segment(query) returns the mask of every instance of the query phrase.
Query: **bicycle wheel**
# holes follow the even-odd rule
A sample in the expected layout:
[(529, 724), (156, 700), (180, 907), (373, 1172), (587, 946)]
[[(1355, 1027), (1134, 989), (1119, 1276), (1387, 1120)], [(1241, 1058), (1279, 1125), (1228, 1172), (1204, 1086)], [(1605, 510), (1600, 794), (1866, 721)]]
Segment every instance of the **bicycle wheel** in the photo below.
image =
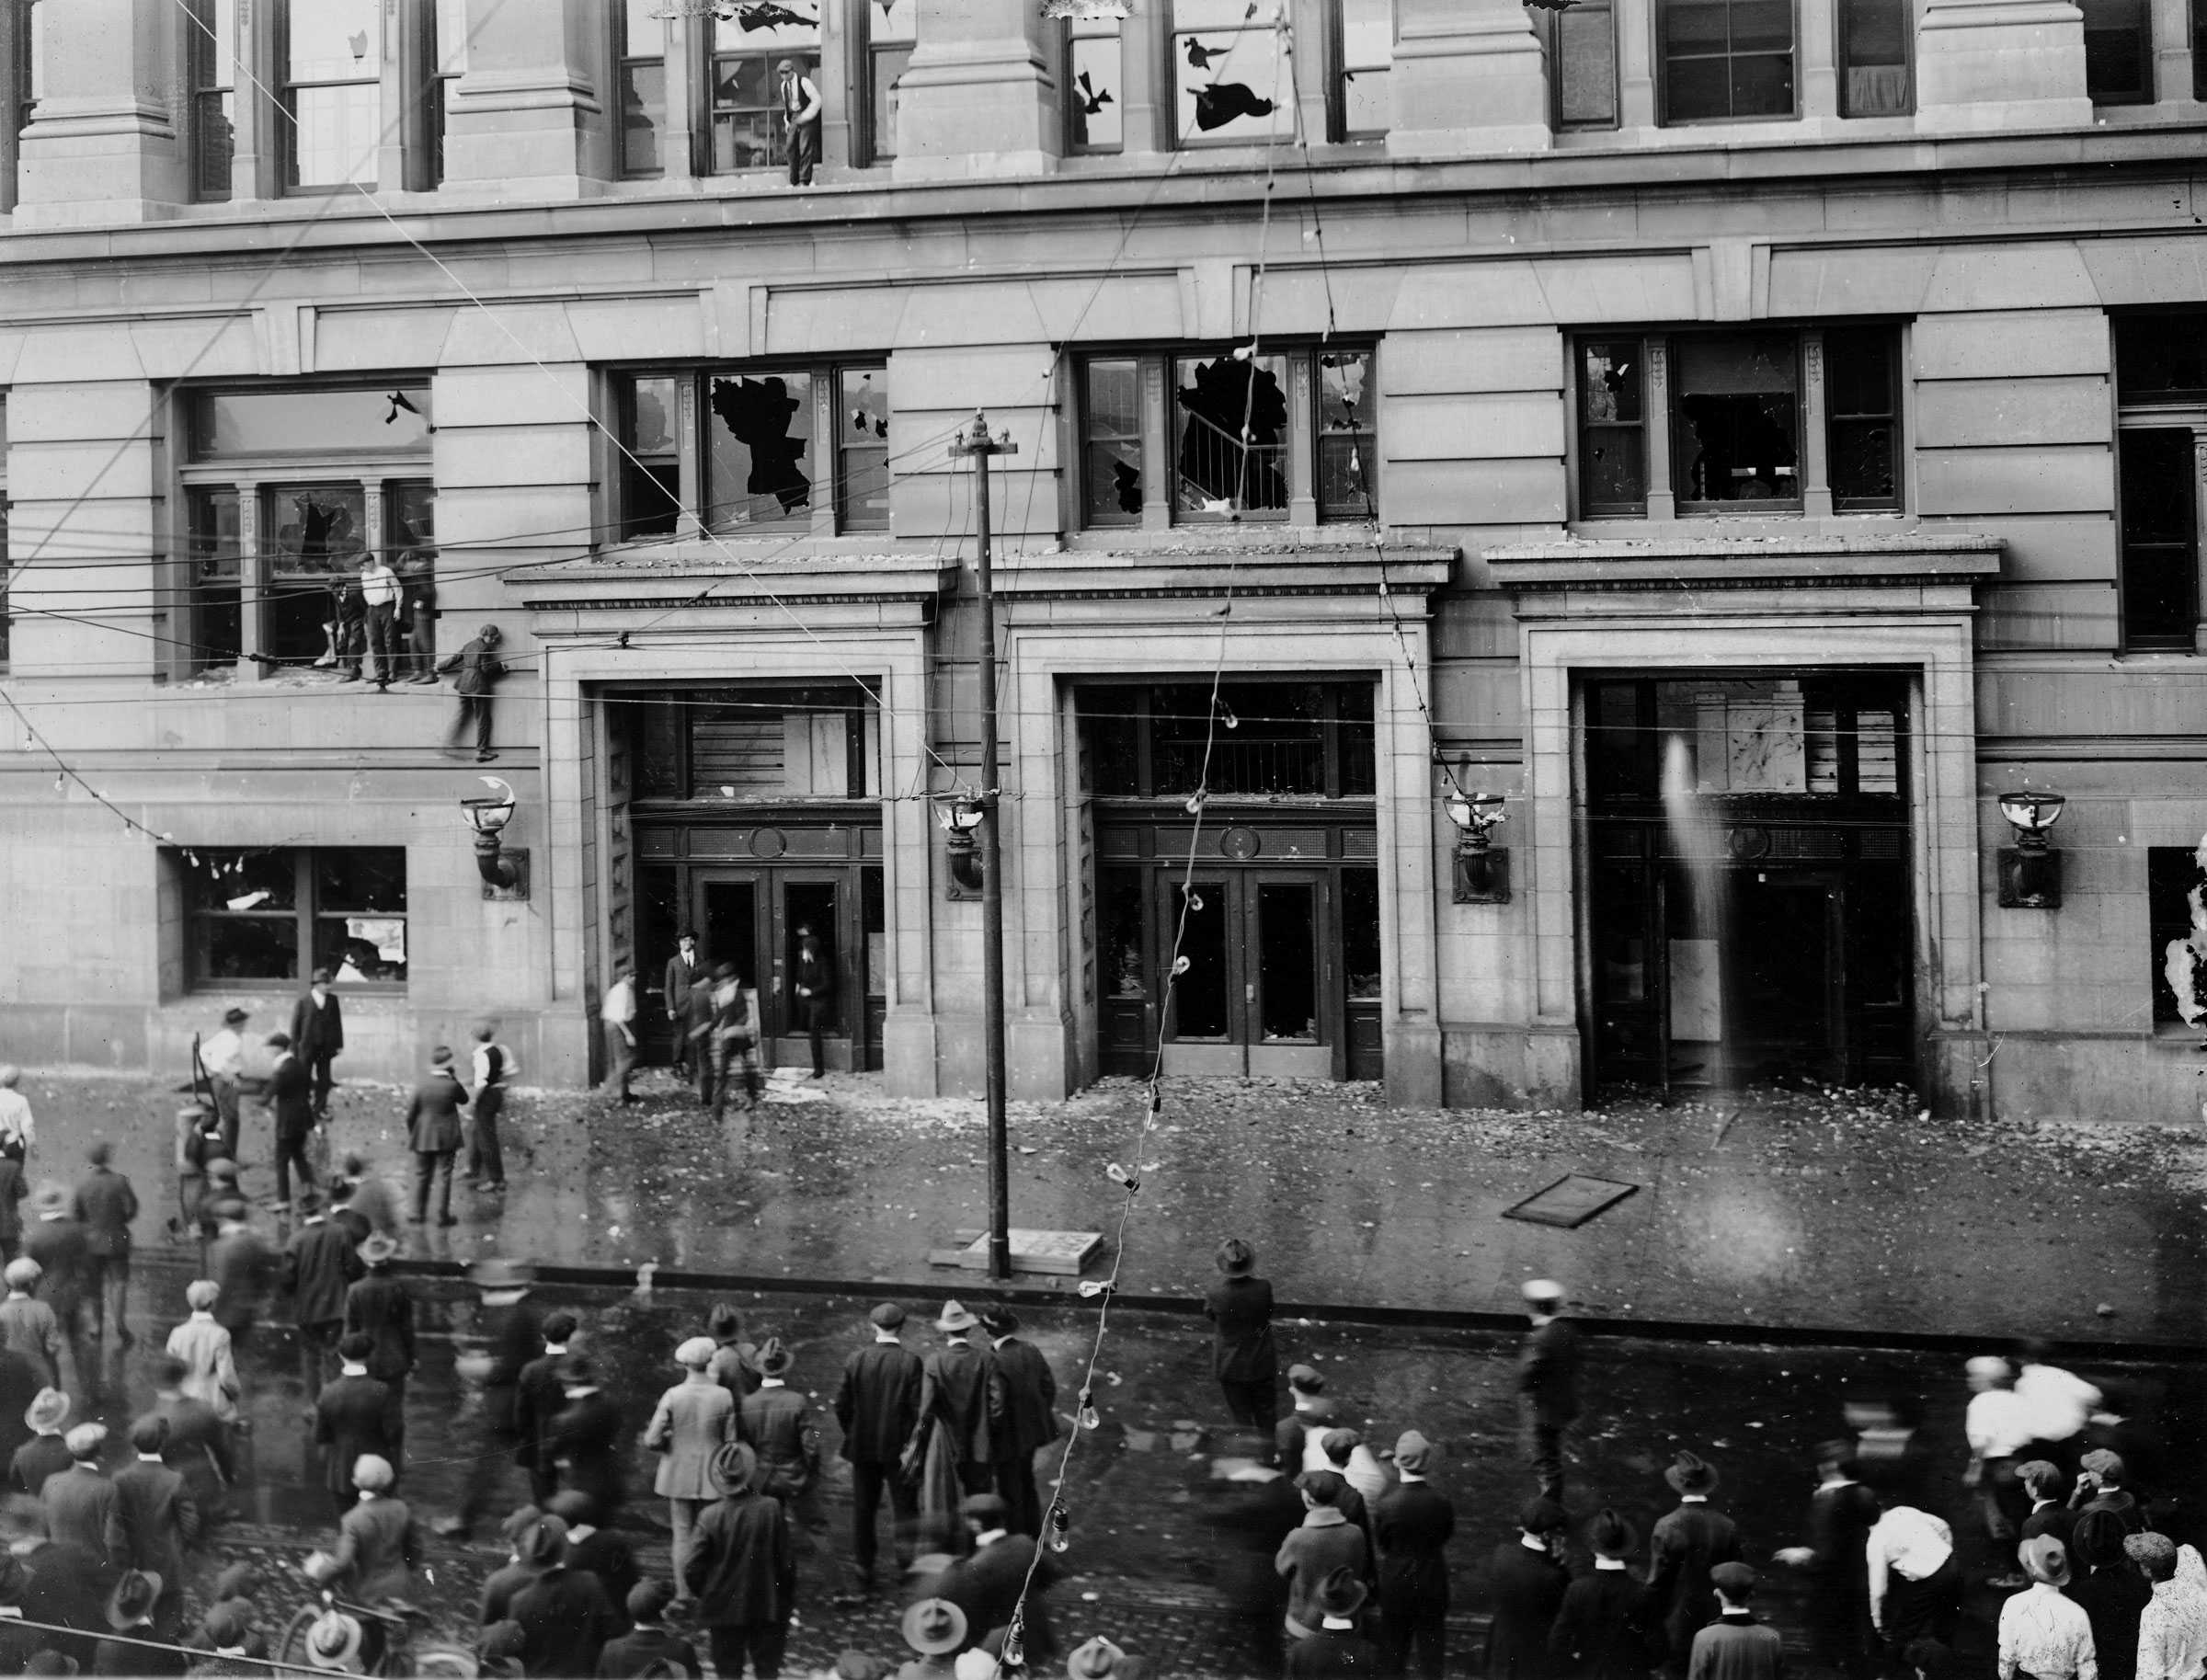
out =
[(269, 1657), (275, 1663), (304, 1668), (309, 1667), (307, 1640), (310, 1629), (321, 1614), (319, 1606), (303, 1606), (293, 1613), (269, 1649)]
[(390, 1674), (437, 1677), (440, 1680), (472, 1680), (479, 1672), (476, 1657), (465, 1650), (448, 1646), (416, 1647), (411, 1652), (398, 1651), (392, 1655), (402, 1666), (387, 1670)]

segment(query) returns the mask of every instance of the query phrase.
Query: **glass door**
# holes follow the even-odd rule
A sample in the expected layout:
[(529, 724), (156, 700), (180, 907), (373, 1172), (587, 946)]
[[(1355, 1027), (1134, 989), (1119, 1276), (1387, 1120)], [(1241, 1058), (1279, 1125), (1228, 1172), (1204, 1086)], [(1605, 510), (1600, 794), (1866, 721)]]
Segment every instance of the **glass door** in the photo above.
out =
[(1159, 895), (1158, 952), (1161, 962), (1178, 946), (1184, 966), (1172, 986), (1165, 1026), (1167, 1070), (1192, 1075), (1340, 1078), (1339, 967), (1329, 894), (1319, 872), (1238, 870), (1187, 881), (1160, 874), (1169, 889)]
[[(856, 894), (847, 891), (844, 871), (772, 871), (775, 925), (772, 931), (774, 1011), (764, 1025), (773, 1065), (811, 1069), (809, 1035), (813, 1011), (818, 1011), (825, 1057), (831, 1069), (849, 1070), (852, 1066), (850, 1020), (855, 999), (863, 1002), (863, 979), (859, 965), (863, 947), (855, 929)], [(800, 998), (797, 989), (809, 973), (812, 998)], [(809, 965), (803, 953), (807, 935), (818, 945)]]

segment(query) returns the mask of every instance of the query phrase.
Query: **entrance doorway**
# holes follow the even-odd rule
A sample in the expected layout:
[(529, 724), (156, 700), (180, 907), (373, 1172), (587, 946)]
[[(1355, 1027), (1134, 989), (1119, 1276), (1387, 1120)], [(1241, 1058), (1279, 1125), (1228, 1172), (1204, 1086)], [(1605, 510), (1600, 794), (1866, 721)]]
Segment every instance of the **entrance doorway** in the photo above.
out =
[(1586, 685), (1587, 771), (1584, 812), (1591, 1082), (1596, 1087), (1729, 1089), (1769, 1081), (1906, 1082), (1914, 1078), (1912, 1012), (1913, 925), (1905, 765), (1906, 684), (1900, 678), (1844, 674), (1809, 679), (1772, 676), (1592, 681)]
[(1158, 950), (1171, 952), (1176, 928), (1184, 923), (1179, 949), (1189, 964), (1172, 989), (1165, 1026), (1172, 1060), (1182, 1071), (1281, 1077), (1332, 1077), (1334, 1057), (1322, 1029), (1330, 996), (1339, 983), (1338, 964), (1321, 952), (1321, 921), (1331, 921), (1326, 884), (1314, 873), (1249, 870), (1176, 883), (1154, 900), (1162, 921), (1157, 931)]
[(852, 1009), (852, 999), (865, 996), (864, 942), (857, 933), (855, 909), (839, 872), (802, 869), (698, 869), (692, 870), (692, 917), (707, 966), (733, 961), (742, 984), (758, 989), (764, 1045), (760, 1057), (767, 1066), (811, 1066), (806, 1020), (794, 989), (800, 933), (808, 928), (818, 940), (827, 967), (838, 983), (825, 1004), (824, 1046), (829, 1066), (845, 1070), (866, 1065), (863, 1018)]

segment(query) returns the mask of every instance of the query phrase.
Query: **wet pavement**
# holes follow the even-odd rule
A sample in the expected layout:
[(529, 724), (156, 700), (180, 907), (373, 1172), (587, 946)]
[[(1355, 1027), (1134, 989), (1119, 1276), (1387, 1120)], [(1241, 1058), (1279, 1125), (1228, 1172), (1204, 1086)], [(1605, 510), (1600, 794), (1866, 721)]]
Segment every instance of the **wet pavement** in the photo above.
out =
[[(1600, 1337), (1590, 1343), (1584, 1388), (1588, 1408), (1572, 1446), (1569, 1503), (1577, 1516), (1613, 1503), (1644, 1534), (1670, 1502), (1660, 1471), (1680, 1446), (1710, 1457), (1725, 1477), (1719, 1502), (1741, 1522), (1752, 1562), (1803, 1537), (1810, 1447), (1843, 1431), (1842, 1400), (1858, 1391), (1922, 1397), (1922, 1438), (1938, 1470), (1933, 1506), (1956, 1520), (1978, 1617), (1964, 1652), (1979, 1651), (1998, 1596), (1982, 1586), (1988, 1560), (1961, 1503), (1962, 1387), (1957, 1360), (1942, 1354)], [(1066, 1432), (1073, 1545), (1050, 1603), (1058, 1629), (1072, 1641), (1098, 1632), (1161, 1658), (1168, 1675), (1238, 1674), (1217, 1580), (1208, 1457), (1222, 1422), (1203, 1332), (1184, 1318), (1122, 1309), (1112, 1315), (1096, 1369), (1097, 1430)], [(1480, 1617), (1484, 1558), (1512, 1537), (1509, 1518), (1530, 1490), (1517, 1450), (1512, 1384), (1513, 1336), (1291, 1321), (1279, 1326), (1282, 1361), (1306, 1360), (1323, 1372), (1346, 1419), (1381, 1444), (1414, 1424), (1440, 1446), (1435, 1480), (1456, 1502), (1457, 1662), (1468, 1662)], [(795, 1656), (822, 1668), (851, 1645), (899, 1660), (893, 1597), (841, 1606), (850, 1491), (829, 1406), (842, 1358), (866, 1341), (865, 1297), (733, 1294), (749, 1338), (780, 1335), (796, 1356), (793, 1383), (815, 1400), (829, 1476), (800, 1566)], [(222, 1561), (250, 1554), (280, 1571), (261, 1607), (275, 1623), (309, 1594), (294, 1566), (335, 1532), (308, 1444), (305, 1377), (293, 1332), (272, 1323), (255, 1331), (242, 1363), (252, 1424), (236, 1516), (194, 1574), (198, 1593)], [(659, 1391), (678, 1378), (671, 1348), (701, 1326), (713, 1296), (685, 1291), (542, 1288), (539, 1304), (573, 1306), (585, 1324), (576, 1344), (595, 1355), (627, 1418), (630, 1504), (624, 1522), (649, 1573), (667, 1571), (664, 1508), (647, 1496), (650, 1457), (636, 1438)], [(413, 1280), (419, 1305), (422, 1361), (407, 1389), (408, 1455), (399, 1491), (426, 1518), (453, 1508), (474, 1445), (454, 1354), (475, 1322), (471, 1294), (450, 1279)], [(2159, 1485), (2178, 1503), (2175, 1530), (2189, 1537), (2207, 1492), (2201, 1400), (2190, 1370), (2150, 1362), (2078, 1363), (2086, 1376), (2132, 1393), (2135, 1415), (2157, 1420), (2167, 1439)], [(189, 1267), (165, 1261), (142, 1267), (133, 1307), (140, 1349), (109, 1356), (108, 1422), (120, 1425), (150, 1400), (149, 1355), (178, 1316)], [(444, 1637), (466, 1636), (482, 1579), (505, 1560), (492, 1545), (429, 1541), (420, 1593)], [(1067, 1411), (1097, 1335), (1092, 1302), (1024, 1310), (1024, 1335), (1048, 1357)], [(1783, 1570), (1774, 1570), (1767, 1610), (1798, 1642), (1800, 1613)], [(520, 1472), (505, 1471), (507, 1503), (526, 1497)], [(916, 1321), (907, 1342), (923, 1347), (932, 1336)]]
[[(1191, 1296), (1209, 1282), (1212, 1247), (1229, 1231), (1252, 1240), (1282, 1299), (1309, 1305), (1513, 1312), (1525, 1276), (1563, 1277), (1584, 1314), (1619, 1320), (2172, 1343), (2201, 1340), (2207, 1143), (2191, 1129), (1976, 1125), (1924, 1116), (1905, 1093), (1769, 1092), (1720, 1104), (1629, 1104), (1587, 1114), (1391, 1110), (1367, 1085), (1171, 1080), (1129, 1228), (1121, 1284), (1130, 1292)], [(927, 1252), (985, 1221), (985, 1121), (974, 1101), (893, 1101), (864, 1075), (784, 1085), (757, 1114), (715, 1125), (662, 1069), (639, 1078), (637, 1104), (608, 1107), (577, 1093), (520, 1091), (507, 1108), (508, 1192), (456, 1194), (457, 1229), (415, 1232), (417, 1256), (461, 1261), (498, 1251), (554, 1263), (678, 1271), (760, 1279), (978, 1283), (978, 1276), (930, 1267)], [(1014, 1105), (1011, 1187), (1015, 1226), (1114, 1231), (1124, 1194), (1104, 1173), (1138, 1135), (1141, 1088), (1115, 1080), (1058, 1105)], [(142, 1080), (40, 1073), (25, 1076), (41, 1128), (33, 1171), (73, 1173), (91, 1136), (109, 1136), (150, 1201), (171, 1205), (174, 1092)], [(387, 1087), (342, 1089), (326, 1148), (362, 1149), (405, 1194), (404, 1095)], [(1626, 1181), (1637, 1193), (1575, 1231), (1504, 1220), (1503, 1210), (1572, 1171)], [(269, 1121), (246, 1106), (247, 1194), (272, 1198)]]

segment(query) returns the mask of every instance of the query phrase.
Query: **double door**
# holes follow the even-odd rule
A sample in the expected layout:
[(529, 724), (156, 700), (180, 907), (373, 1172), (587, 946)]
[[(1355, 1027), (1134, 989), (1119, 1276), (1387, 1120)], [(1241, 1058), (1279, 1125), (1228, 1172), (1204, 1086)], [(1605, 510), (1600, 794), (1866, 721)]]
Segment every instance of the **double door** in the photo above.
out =
[(826, 966), (837, 981), (822, 1024), (829, 1067), (844, 1070), (872, 1065), (863, 1002), (868, 991), (859, 904), (851, 869), (812, 867), (692, 868), (690, 922), (699, 935), (702, 958), (709, 970), (722, 961), (733, 962), (742, 985), (757, 989), (762, 1035), (761, 1060), (767, 1066), (810, 1066), (806, 1016), (794, 991), (799, 943), (806, 929), (818, 938)]
[(1192, 881), (1178, 872), (1159, 872), (1169, 889), (1152, 896), (1161, 969), (1177, 947), (1183, 965), (1171, 988), (1163, 1022), (1166, 1070), (1191, 1074), (1325, 1078), (1341, 1076), (1341, 968), (1329, 872), (1254, 868), (1199, 870)]

